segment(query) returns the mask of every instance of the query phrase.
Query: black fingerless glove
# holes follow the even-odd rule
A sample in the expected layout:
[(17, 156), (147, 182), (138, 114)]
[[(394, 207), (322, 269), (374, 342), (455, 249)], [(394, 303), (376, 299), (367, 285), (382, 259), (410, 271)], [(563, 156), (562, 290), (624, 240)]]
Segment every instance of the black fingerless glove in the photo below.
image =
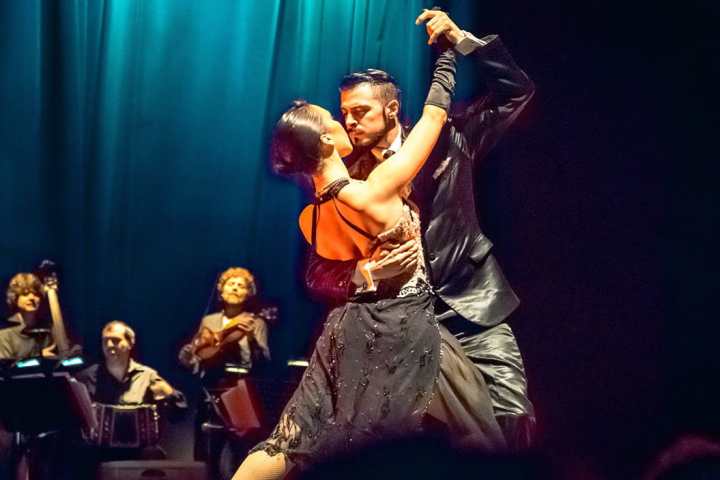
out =
[(430, 88), (424, 105), (433, 105), (442, 108), (447, 111), (449, 111), (455, 88), (456, 60), (455, 52), (452, 48), (448, 48), (441, 53), (436, 60)]

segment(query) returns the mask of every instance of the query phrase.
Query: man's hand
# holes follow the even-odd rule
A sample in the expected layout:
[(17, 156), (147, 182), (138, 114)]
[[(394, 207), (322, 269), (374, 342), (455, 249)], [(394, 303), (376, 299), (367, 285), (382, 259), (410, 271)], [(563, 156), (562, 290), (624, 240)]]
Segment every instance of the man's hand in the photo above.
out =
[(419, 242), (415, 239), (411, 239), (402, 244), (387, 244), (382, 246), (380, 252), (371, 262), (371, 271), (374, 279), (380, 280), (395, 277), (401, 274), (414, 271), (419, 260)]
[(155, 401), (160, 401), (170, 396), (174, 393), (174, 389), (164, 380), (160, 380), (151, 384), (150, 387), (151, 392)]
[(251, 313), (241, 313), (236, 319), (232, 320), (237, 322), (235, 328), (236, 328), (247, 333), (251, 332), (254, 326), (255, 318)]
[(44, 358), (56, 358), (58, 355), (57, 351), (57, 347), (55, 343), (54, 343), (46, 347), (41, 350), (41, 356)]
[(415, 24), (418, 25), (424, 22), (429, 36), (428, 41), (428, 45), (434, 44), (438, 40), (439, 36), (444, 34), (447, 39), (455, 46), (464, 37), (464, 33), (450, 18), (447, 13), (439, 10), (430, 10), (424, 9), (422, 13), (415, 19)]

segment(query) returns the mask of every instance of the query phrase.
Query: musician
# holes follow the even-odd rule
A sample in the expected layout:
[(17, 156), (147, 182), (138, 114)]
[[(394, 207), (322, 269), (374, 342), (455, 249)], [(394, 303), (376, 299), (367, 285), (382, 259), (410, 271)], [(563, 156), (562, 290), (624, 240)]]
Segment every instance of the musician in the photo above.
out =
[[(108, 405), (138, 406), (152, 404), (160, 407), (161, 421), (164, 413), (173, 418), (187, 410), (187, 403), (183, 393), (174, 388), (153, 369), (132, 359), (133, 350), (136, 344), (136, 334), (130, 326), (121, 321), (113, 320), (105, 325), (102, 330), (102, 343), (103, 361), (89, 367), (77, 374), (76, 378), (86, 386), (93, 402)], [(69, 442), (65, 453), (66, 463), (64, 469), (67, 473), (63, 479), (86, 480), (94, 479), (96, 470), (101, 462), (122, 460), (161, 459), (165, 458), (165, 453), (159, 445), (152, 445), (136, 448), (101, 447), (88, 445), (78, 437)]]
[[(277, 308), (262, 306), (258, 300), (255, 278), (249, 270), (239, 267), (231, 267), (221, 273), (216, 285), (216, 290), (220, 300), (221, 310), (203, 317), (196, 334), (191, 342), (183, 346), (179, 354), (179, 362), (194, 373), (199, 373), (204, 376), (215, 367), (221, 367), (223, 363), (233, 363), (250, 370), (254, 363), (270, 359), (267, 324), (274, 322), (277, 317)], [(202, 346), (217, 343), (221, 336), (229, 337), (228, 333), (239, 338), (236, 342), (221, 344), (214, 355), (202, 355)]]
[[(53, 327), (47, 307), (48, 298), (57, 288), (57, 277), (47, 278), (43, 281), (37, 274), (21, 272), (11, 278), (6, 291), (6, 303), (11, 315), (0, 328), (0, 359), (10, 362), (35, 357), (57, 358), (59, 356), (70, 356), (80, 353), (80, 346), (70, 346), (63, 328)], [(32, 441), (33, 455), (27, 458), (27, 463), (21, 461), (29, 436), (21, 435), (15, 439), (18, 443), (10, 444), (11, 435), (0, 424), (0, 478), (8, 477), (10, 471), (18, 473), (31, 464), (37, 478), (56, 478), (59, 462), (58, 447), (61, 442), (58, 432), (45, 432)], [(50, 308), (58, 323), (62, 321), (59, 308), (59, 303), (55, 294), (55, 306)]]
[(17, 360), (40, 356), (53, 356), (51, 349), (53, 342), (49, 323), (45, 317), (40, 314), (40, 308), (44, 297), (43, 284), (35, 274), (22, 272), (15, 275), (11, 278), (6, 293), (6, 303), (12, 315), (6, 320), (6, 328), (0, 330), (0, 359)]
[(85, 384), (91, 397), (94, 402), (106, 404), (127, 405), (161, 403), (175, 409), (186, 409), (187, 405), (184, 394), (173, 387), (159, 375), (157, 371), (134, 360), (131, 355), (136, 342), (135, 330), (122, 321), (114, 320), (105, 325), (102, 331), (102, 348), (104, 359), (103, 363), (92, 365), (78, 374), (77, 379)]
[(260, 303), (255, 278), (249, 270), (239, 267), (230, 267), (221, 273), (215, 286), (219, 310), (203, 317), (192, 341), (182, 347), (179, 353), (179, 362), (203, 380), (203, 397), (199, 405), (195, 421), (194, 455), (196, 460), (208, 461), (213, 478), (229, 477), (237, 465), (228, 466), (229, 473), (219, 464), (220, 453), (230, 439), (240, 459), (246, 452), (223, 429), (224, 423), (213, 406), (218, 400), (220, 394), (235, 385), (244, 374), (230, 373), (228, 366), (239, 367), (248, 374), (256, 372), (260, 365), (270, 360), (270, 352), (268, 344), (268, 324), (272, 325), (277, 320), (277, 308)]

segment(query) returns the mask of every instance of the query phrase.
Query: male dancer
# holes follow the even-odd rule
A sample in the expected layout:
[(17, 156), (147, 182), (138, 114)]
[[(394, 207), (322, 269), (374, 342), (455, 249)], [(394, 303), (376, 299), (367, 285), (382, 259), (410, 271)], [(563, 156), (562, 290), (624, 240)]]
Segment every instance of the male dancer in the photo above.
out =
[[(527, 396), (527, 384), (521, 355), (511, 328), (504, 322), (520, 303), (491, 252), (492, 244), (480, 230), (475, 207), (473, 167), (486, 155), (528, 102), (534, 91), (534, 84), (515, 63), (497, 36), (493, 35), (479, 39), (461, 29), (442, 11), (426, 10), (417, 18), (416, 23), (425, 23), (430, 43), (448, 40), (461, 55), (470, 56), (476, 61), (486, 93), (449, 122), (429, 160), (413, 184), (410, 199), (419, 205), (422, 223), (422, 235), (430, 278), (437, 297), (436, 316), (460, 341), (467, 355), (483, 373), (489, 388), (495, 414), (511, 449), (520, 449), (529, 446), (535, 421), (533, 408)], [(356, 149), (348, 167), (353, 178), (364, 179), (377, 164), (397, 150), (404, 140), (400, 121), (400, 91), (392, 77), (383, 71), (370, 69), (346, 76), (340, 86), (340, 100), (344, 124)], [(356, 262), (329, 261), (312, 254), (306, 274), (306, 284), (313, 294), (341, 302), (366, 289), (364, 269), (382, 286), (382, 280), (416, 268), (417, 250), (411, 243), (399, 246), (390, 246), (374, 258)]]

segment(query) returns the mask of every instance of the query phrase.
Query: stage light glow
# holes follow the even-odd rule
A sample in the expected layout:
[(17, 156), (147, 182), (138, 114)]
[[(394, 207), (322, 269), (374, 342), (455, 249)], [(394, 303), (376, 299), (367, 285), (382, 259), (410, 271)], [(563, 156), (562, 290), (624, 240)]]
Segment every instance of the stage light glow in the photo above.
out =
[(65, 367), (75, 366), (79, 365), (83, 365), (85, 363), (83, 359), (80, 357), (72, 357), (61, 361), (61, 365)]
[(19, 361), (15, 364), (16, 368), (25, 368), (36, 367), (40, 365), (40, 361), (37, 359), (29, 359), (27, 360)]
[(308, 367), (310, 363), (306, 360), (298, 359), (294, 360), (288, 360), (287, 364), (288, 366), (299, 367)]

